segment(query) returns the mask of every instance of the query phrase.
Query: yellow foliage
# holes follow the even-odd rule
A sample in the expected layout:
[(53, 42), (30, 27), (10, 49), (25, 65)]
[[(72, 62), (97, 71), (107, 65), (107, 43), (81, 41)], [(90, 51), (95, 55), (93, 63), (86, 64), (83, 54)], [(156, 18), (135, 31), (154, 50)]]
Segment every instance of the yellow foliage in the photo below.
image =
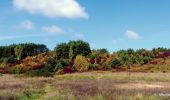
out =
[(75, 60), (74, 63), (74, 67), (77, 71), (81, 72), (88, 71), (89, 64), (85, 57), (80, 55), (77, 55)]

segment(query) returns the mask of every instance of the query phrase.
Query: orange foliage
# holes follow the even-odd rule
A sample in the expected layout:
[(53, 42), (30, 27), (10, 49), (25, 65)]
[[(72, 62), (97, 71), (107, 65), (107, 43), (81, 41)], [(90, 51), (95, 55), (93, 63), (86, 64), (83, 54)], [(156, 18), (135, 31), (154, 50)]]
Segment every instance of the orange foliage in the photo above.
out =
[(33, 69), (38, 69), (43, 67), (47, 61), (52, 55), (51, 53), (43, 53), (33, 56), (29, 56), (22, 60), (21, 63), (16, 65), (16, 66), (24, 68)]

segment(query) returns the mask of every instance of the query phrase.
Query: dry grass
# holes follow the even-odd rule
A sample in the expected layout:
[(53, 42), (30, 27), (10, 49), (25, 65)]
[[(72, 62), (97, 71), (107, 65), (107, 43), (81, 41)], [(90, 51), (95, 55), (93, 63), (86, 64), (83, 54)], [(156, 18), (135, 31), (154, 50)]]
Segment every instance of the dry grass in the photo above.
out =
[(59, 80), (86, 80), (84, 79), (93, 80), (105, 79), (108, 80), (120, 80), (127, 81), (125, 80), (130, 81), (146, 81), (148, 82), (153, 81), (158, 82), (156, 81), (163, 82), (170, 82), (170, 73), (150, 73), (134, 72), (118, 72), (102, 71), (94, 71), (94, 72), (78, 73), (72, 74), (68, 74), (55, 76), (56, 79)]
[[(119, 73), (105, 72), (87, 72), (85, 73), (79, 73), (63, 75), (56, 76), (52, 78), (38, 77), (28, 77), (12, 75), (4, 75), (0, 76), (0, 100), (36, 100), (34, 99), (41, 100), (125, 100), (123, 99), (130, 100), (144, 100), (142, 99), (151, 100), (159, 100), (170, 99), (170, 96), (167, 95), (170, 94), (170, 78), (168, 77), (170, 73), (129, 73), (123, 72)], [(161, 94), (166, 94), (164, 95), (159, 95)]]

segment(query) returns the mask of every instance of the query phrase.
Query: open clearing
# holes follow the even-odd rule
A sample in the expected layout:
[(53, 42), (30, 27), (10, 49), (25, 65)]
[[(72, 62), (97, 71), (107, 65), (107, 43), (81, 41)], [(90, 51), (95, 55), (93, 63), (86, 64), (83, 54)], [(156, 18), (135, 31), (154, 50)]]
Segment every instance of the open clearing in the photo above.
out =
[(57, 75), (54, 77), (47, 77), (49, 78), (41, 77), (27, 77), (20, 75), (1, 75), (0, 78), (0, 100), (125, 100), (123, 99), (130, 100), (144, 100), (142, 99), (151, 100), (165, 100), (170, 99), (170, 73), (135, 73), (121, 72), (117, 73), (111, 72), (106, 72), (99, 71), (95, 72), (90, 72), (80, 73), (61, 75)]

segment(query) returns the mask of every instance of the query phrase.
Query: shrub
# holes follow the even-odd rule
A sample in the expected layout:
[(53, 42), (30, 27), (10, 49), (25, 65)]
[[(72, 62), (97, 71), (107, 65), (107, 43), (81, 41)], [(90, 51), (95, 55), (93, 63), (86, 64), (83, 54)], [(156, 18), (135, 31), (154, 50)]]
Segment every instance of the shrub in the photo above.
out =
[(63, 70), (64, 73), (73, 73), (75, 71), (70, 67), (64, 67)]
[(63, 68), (63, 65), (60, 63), (59, 63), (55, 65), (55, 71), (59, 71), (58, 70)]
[(87, 57), (88, 62), (92, 64), (96, 63), (95, 62), (95, 58), (96, 58), (95, 54), (89, 54)]
[(47, 61), (47, 63), (55, 65), (54, 64), (56, 63), (54, 58), (49, 58)]
[(26, 72), (31, 69), (29, 68), (31, 67), (19, 66), (21, 65), (17, 65), (9, 68), (10, 73), (15, 74), (21, 74)]
[(54, 63), (55, 65), (55, 60), (51, 58), (49, 58), (47, 62), (43, 68), (41, 69), (27, 71), (25, 74), (29, 76), (46, 76), (44, 77), (53, 76), (55, 71)]
[(10, 63), (14, 63), (18, 60), (13, 56), (11, 56), (7, 58), (7, 62)]
[(56, 73), (56, 75), (59, 75), (64, 74), (64, 70), (63, 69), (59, 69)]
[(77, 71), (82, 72), (87, 71), (89, 66), (89, 64), (84, 56), (78, 55), (77, 55), (75, 60), (74, 63), (74, 67)]
[(99, 65), (97, 64), (89, 64), (89, 70), (97, 70), (97, 69)]
[(2, 58), (0, 63), (0, 67), (7, 67), (8, 65), (8, 59), (5, 57), (6, 58)]
[(121, 60), (122, 60), (124, 64), (129, 63), (130, 63), (130, 56), (127, 54), (123, 56), (122, 55)]
[(21, 72), (21, 68), (19, 67), (12, 67), (10, 70), (11, 73), (14, 74), (20, 74)]
[(43, 76), (48, 77), (49, 76), (53, 76), (54, 72), (54, 66), (53, 68), (52, 64), (48, 63), (46, 64), (45, 65), (42, 69), (30, 70), (25, 73), (25, 75), (32, 76)]
[(130, 63), (133, 64), (137, 64), (138, 63), (138, 59), (137, 56), (132, 55), (131, 57), (130, 55)]
[(33, 76), (31, 77), (36, 76), (44, 76), (45, 77), (52, 76), (54, 75), (46, 70), (42, 69), (38, 69), (36, 70), (31, 70), (26, 72), (25, 75), (29, 76)]
[(111, 68), (111, 64), (104, 62), (102, 65), (104, 69), (110, 69)]
[(44, 65), (43, 70), (45, 70), (49, 72), (53, 72), (55, 68), (54, 68), (52, 64), (47, 63), (46, 65), (45, 63), (45, 67)]
[(150, 53), (149, 56), (151, 58), (155, 58), (156, 56), (155, 57), (154, 53)]
[(88, 58), (93, 59), (97, 58), (96, 57), (94, 54), (90, 54), (89, 53)]
[(69, 60), (67, 59), (61, 59), (57, 62), (60, 63), (61, 63), (62, 66), (68, 66), (69, 64)]
[(3, 58), (3, 63), (6, 64), (8, 63), (8, 58), (4, 57), (6, 58)]
[(144, 57), (143, 60), (144, 64), (147, 64), (149, 62), (150, 58), (148, 57)]
[(120, 59), (116, 58), (114, 59), (113, 60), (111, 64), (112, 69), (113, 68), (117, 68), (118, 67), (122, 64)]

